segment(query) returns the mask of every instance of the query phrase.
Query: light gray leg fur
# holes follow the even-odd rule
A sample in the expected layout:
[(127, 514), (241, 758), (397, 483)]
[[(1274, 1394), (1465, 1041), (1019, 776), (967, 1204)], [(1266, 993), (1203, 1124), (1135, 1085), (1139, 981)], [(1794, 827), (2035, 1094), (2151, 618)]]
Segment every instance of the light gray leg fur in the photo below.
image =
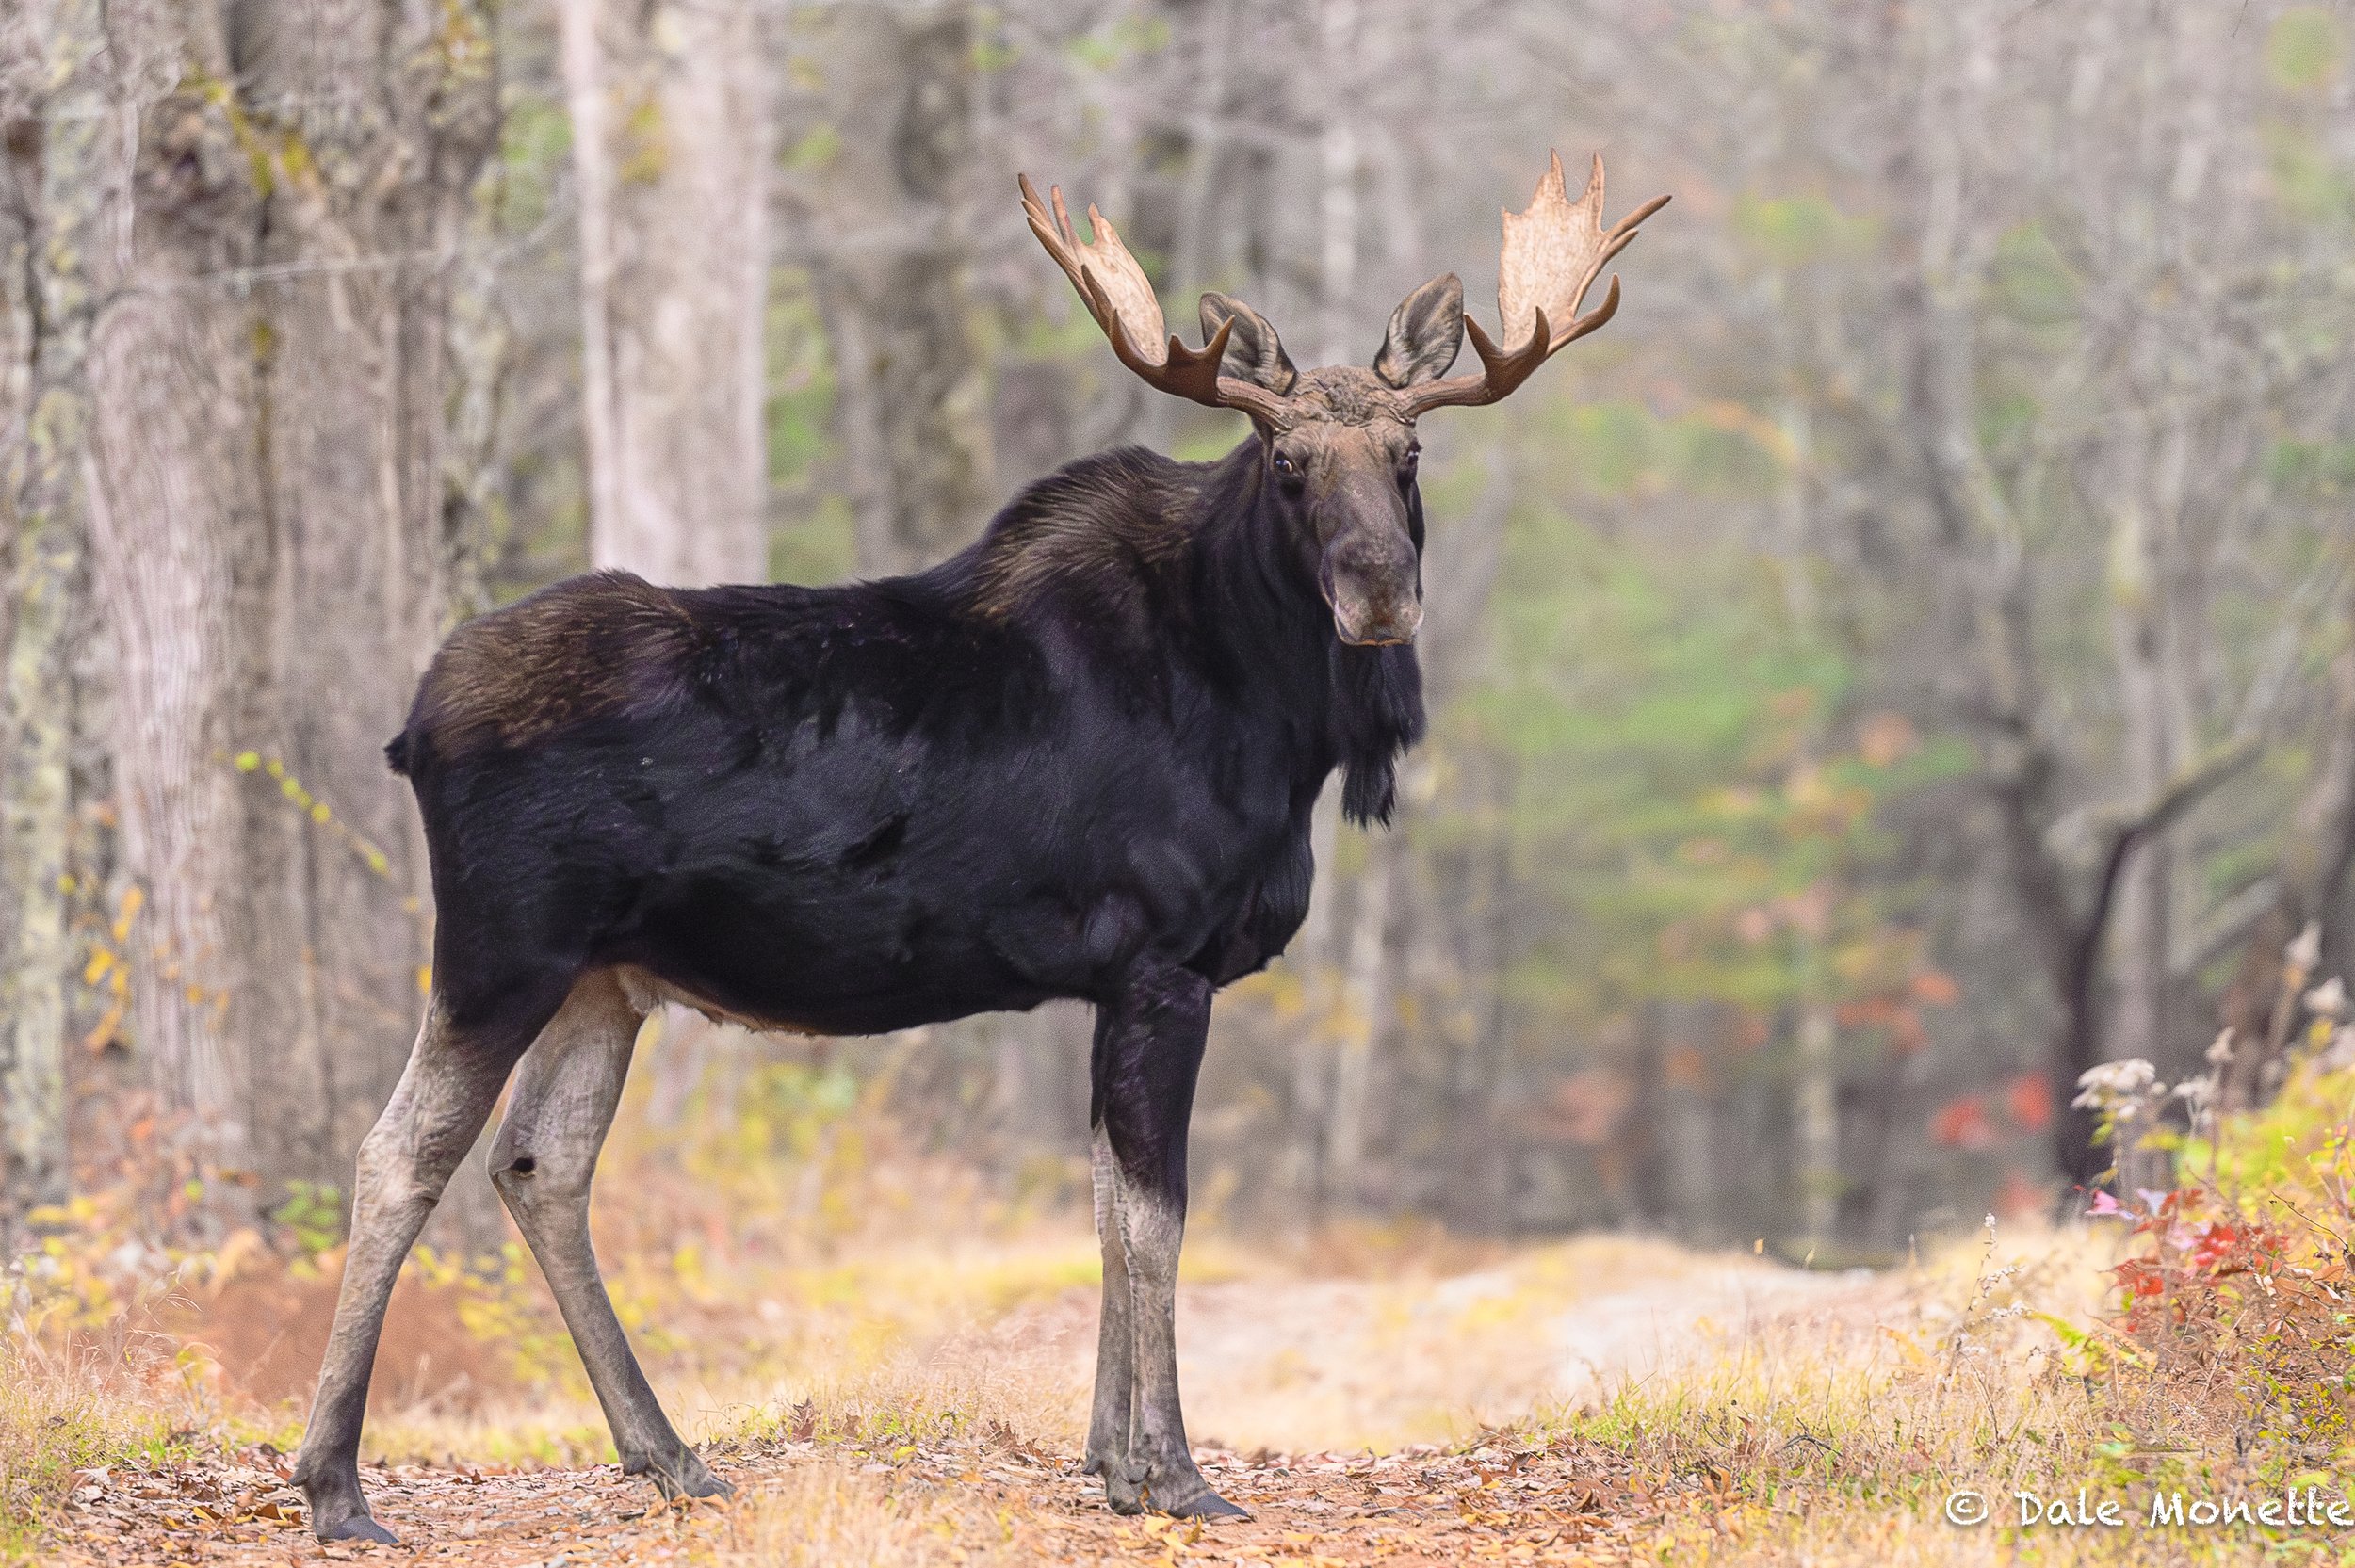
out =
[(584, 975), (524, 1059), (490, 1156), (492, 1179), (546, 1277), (606, 1416), (625, 1474), (647, 1474), (665, 1497), (725, 1495), (731, 1491), (675, 1433), (630, 1348), (598, 1272), (589, 1225), (591, 1186), (597, 1157), (618, 1107), (642, 1014), (609, 970)]
[[(1176, 1516), (1241, 1517), (1246, 1512), (1213, 1492), (1193, 1458), (1180, 1407), (1176, 1334), (1176, 1289), (1184, 1225), (1183, 1210), (1129, 1178), (1113, 1162), (1129, 1288), (1134, 1398), (1129, 1447), (1128, 1490), (1143, 1507)], [(1126, 1511), (1121, 1492), (1107, 1476), (1108, 1499), (1117, 1511)]]
[(1103, 1476), (1112, 1507), (1124, 1513), (1142, 1511), (1139, 1489), (1129, 1465), (1134, 1406), (1132, 1295), (1120, 1215), (1119, 1175), (1105, 1129), (1098, 1125), (1092, 1140), (1092, 1177), (1096, 1219), (1102, 1262), (1102, 1301), (1094, 1400), (1083, 1473)]
[(496, 1099), (510, 1059), (458, 1045), (438, 1000), (431, 1000), (408, 1064), (385, 1109), (359, 1149), (350, 1235), (330, 1340), (293, 1478), (308, 1495), (314, 1531), (320, 1540), (390, 1541), (394, 1539), (369, 1513), (358, 1479), (357, 1459), (370, 1377), (387, 1305), (400, 1268), (456, 1166), (471, 1147)]

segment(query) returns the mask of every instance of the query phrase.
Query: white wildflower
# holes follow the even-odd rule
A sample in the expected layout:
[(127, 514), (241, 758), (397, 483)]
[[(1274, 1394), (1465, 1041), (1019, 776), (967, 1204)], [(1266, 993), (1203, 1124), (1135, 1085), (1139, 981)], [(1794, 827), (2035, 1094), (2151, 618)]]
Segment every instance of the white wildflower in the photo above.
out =
[(2154, 1067), (2146, 1059), (2136, 1058), (2097, 1065), (2080, 1075), (2078, 1082), (2082, 1092), (2071, 1102), (2072, 1108), (2106, 1108), (2115, 1104), (2131, 1102), (2146, 1095), (2164, 1095), (2166, 1087), (2157, 1080)]
[(2305, 1006), (2312, 1012), (2335, 1022), (2346, 1018), (2348, 1003), (2348, 992), (2341, 978), (2333, 976), (2321, 984), (2307, 991), (2302, 999)]

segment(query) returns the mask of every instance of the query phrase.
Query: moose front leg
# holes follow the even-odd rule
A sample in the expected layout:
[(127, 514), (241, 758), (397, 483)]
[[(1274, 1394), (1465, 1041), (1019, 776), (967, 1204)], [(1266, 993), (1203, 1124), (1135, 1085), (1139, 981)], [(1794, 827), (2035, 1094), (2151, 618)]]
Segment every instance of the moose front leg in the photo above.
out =
[(1130, 1280), (1121, 1231), (1119, 1179), (1107, 1131), (1099, 1118), (1092, 1133), (1092, 1178), (1095, 1214), (1102, 1263), (1102, 1292), (1097, 1365), (1084, 1472), (1104, 1477), (1111, 1506), (1125, 1514), (1141, 1511), (1136, 1484), (1128, 1478), (1128, 1459), (1135, 1409), (1134, 1334)]
[[(1175, 1296), (1186, 1204), (1186, 1133), (1206, 1038), (1212, 993), (1207, 980), (1192, 972), (1166, 969), (1139, 976), (1099, 1013), (1093, 1066), (1096, 1133), (1099, 1233), (1109, 1207), (1113, 1223), (1105, 1239), (1106, 1301), (1088, 1463), (1106, 1479), (1108, 1502), (1119, 1512), (1149, 1509), (1178, 1516), (1240, 1517), (1244, 1511), (1211, 1491), (1191, 1454), (1180, 1406), (1175, 1336)], [(1126, 1355), (1120, 1355), (1122, 1317), (1126, 1317)]]

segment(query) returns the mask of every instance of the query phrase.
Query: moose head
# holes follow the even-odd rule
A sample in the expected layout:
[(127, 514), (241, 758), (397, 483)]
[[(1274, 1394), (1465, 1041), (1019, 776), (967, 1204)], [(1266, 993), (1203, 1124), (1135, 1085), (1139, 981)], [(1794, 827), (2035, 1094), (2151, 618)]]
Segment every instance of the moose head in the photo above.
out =
[[(1058, 186), (1044, 202), (1026, 176), (1019, 178), (1025, 213), (1033, 233), (1071, 280), (1124, 364), (1152, 386), (1206, 405), (1240, 409), (1255, 422), (1268, 482), (1292, 543), (1330, 609), (1340, 640), (1361, 646), (1411, 642), (1421, 620), (1421, 511), (1416, 489), (1418, 417), (1434, 408), (1494, 403), (1519, 387), (1552, 354), (1608, 322), (1620, 301), (1616, 275), (1598, 309), (1582, 316), (1579, 308), (1595, 279), (1668, 198), (1657, 197), (1605, 231), (1601, 224), (1605, 175), (1599, 154), (1583, 196), (1571, 202), (1557, 154), (1524, 213), (1503, 213), (1498, 302), (1505, 348), (1464, 311), (1461, 281), (1449, 272), (1418, 288), (1397, 307), (1372, 365), (1296, 369), (1273, 325), (1247, 304), (1221, 293), (1206, 294), (1199, 304), (1205, 347), (1194, 350), (1169, 332), (1150, 281), (1110, 222), (1090, 206), (1091, 240), (1079, 240)], [(1448, 375), (1469, 332), (1482, 367), (1474, 374)]]

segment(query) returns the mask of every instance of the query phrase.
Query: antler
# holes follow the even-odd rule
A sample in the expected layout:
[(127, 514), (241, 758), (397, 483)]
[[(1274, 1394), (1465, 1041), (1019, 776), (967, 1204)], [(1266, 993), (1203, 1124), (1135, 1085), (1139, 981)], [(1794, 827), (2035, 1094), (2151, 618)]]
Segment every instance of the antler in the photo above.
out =
[(1092, 204), (1088, 210), (1094, 238), (1083, 245), (1076, 235), (1059, 186), (1050, 187), (1051, 216), (1026, 174), (1017, 177), (1030, 227), (1074, 284), (1122, 363), (1150, 385), (1209, 406), (1236, 408), (1278, 424), (1289, 421), (1286, 398), (1252, 382), (1218, 374), (1233, 322), (1224, 322), (1201, 350), (1191, 349), (1166, 330), (1163, 315), (1148, 277), (1110, 223)]
[(1583, 317), (1577, 314), (1585, 293), (1605, 265), (1634, 239), (1639, 224), (1669, 201), (1665, 195), (1646, 203), (1605, 233), (1600, 222), (1605, 186), (1602, 161), (1597, 154), (1586, 188), (1576, 203), (1567, 201), (1563, 167), (1556, 154), (1524, 214), (1503, 213), (1499, 293), (1502, 330), (1507, 341), (1528, 334), (1517, 348), (1502, 349), (1468, 314), (1464, 325), (1484, 368), (1478, 373), (1441, 379), (1400, 394), (1409, 418), (1438, 406), (1486, 404), (1510, 394), (1555, 352), (1608, 322), (1619, 304), (1619, 284), (1616, 275), (1599, 309)]

